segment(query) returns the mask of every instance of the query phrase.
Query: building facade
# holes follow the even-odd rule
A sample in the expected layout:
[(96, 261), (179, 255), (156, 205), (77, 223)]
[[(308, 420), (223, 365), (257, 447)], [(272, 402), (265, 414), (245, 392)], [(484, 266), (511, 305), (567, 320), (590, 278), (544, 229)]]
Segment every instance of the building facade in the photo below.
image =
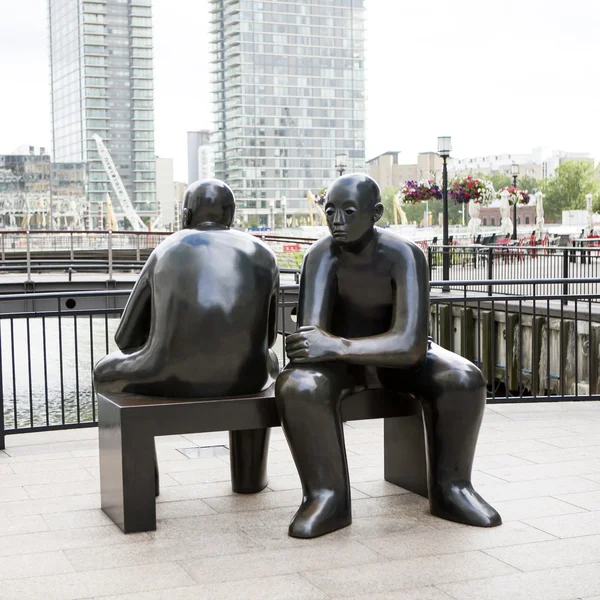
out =
[(441, 180), (442, 161), (440, 157), (437, 153), (431, 152), (419, 153), (416, 163), (404, 164), (400, 162), (400, 152), (396, 151), (387, 152), (367, 161), (367, 165), (368, 173), (379, 185), (383, 189), (390, 187), (396, 188), (400, 187), (407, 181), (436, 180)]
[(539, 147), (533, 148), (530, 154), (511, 154), (507, 153), (495, 155), (459, 159), (455, 158), (449, 160), (448, 165), (449, 172), (454, 176), (461, 176), (481, 174), (487, 175), (495, 173), (510, 175), (511, 164), (519, 164), (519, 175), (525, 175), (537, 179), (545, 179), (554, 175), (558, 166), (568, 160), (587, 161), (594, 165), (594, 158), (587, 153), (571, 152)]
[[(519, 176), (527, 176), (541, 180), (554, 175), (558, 166), (568, 160), (587, 161), (594, 165), (595, 161), (589, 154), (539, 148), (534, 148), (530, 154), (503, 154), (471, 158), (451, 158), (448, 162), (448, 178), (497, 174), (510, 175), (512, 163), (519, 165)], [(400, 187), (408, 180), (434, 180), (441, 184), (442, 176), (442, 159), (436, 152), (418, 153), (417, 163), (401, 164), (399, 151), (388, 151), (367, 161), (369, 175), (374, 178), (383, 190), (387, 187)]]
[(6, 228), (55, 229), (77, 228), (82, 229), (88, 225), (85, 199), (86, 189), (86, 165), (82, 163), (51, 163), (50, 154), (32, 152), (25, 154), (0, 155), (0, 225)]
[(337, 154), (345, 154), (348, 171), (363, 171), (365, 162), (364, 103), (364, 0), (300, 0), (283, 2), (272, 0), (211, 0), (213, 95), (215, 170), (216, 177), (229, 183), (237, 197), (238, 213), (258, 224), (267, 224), (270, 204), (275, 202), (275, 211), (281, 211), (281, 198), (286, 197), (288, 216), (307, 214), (307, 191), (316, 192), (327, 185), (336, 177), (335, 158)]
[(120, 206), (99, 157), (93, 135), (98, 134), (107, 146), (134, 207), (144, 220), (154, 218), (158, 211), (156, 196), (156, 174), (154, 146), (152, 27), (151, 0), (48, 0), (53, 143), (53, 157), (56, 162), (87, 162), (89, 181), (87, 195), (93, 214), (97, 212), (96, 206), (105, 203), (107, 193), (111, 194), (113, 206), (119, 216)]
[(188, 179), (190, 184), (199, 180), (213, 178), (214, 176), (214, 155), (210, 141), (210, 132), (206, 130), (187, 132)]
[(163, 226), (168, 230), (172, 230), (175, 218), (175, 196), (173, 159), (169, 158), (156, 157), (157, 198), (160, 209), (160, 220)]

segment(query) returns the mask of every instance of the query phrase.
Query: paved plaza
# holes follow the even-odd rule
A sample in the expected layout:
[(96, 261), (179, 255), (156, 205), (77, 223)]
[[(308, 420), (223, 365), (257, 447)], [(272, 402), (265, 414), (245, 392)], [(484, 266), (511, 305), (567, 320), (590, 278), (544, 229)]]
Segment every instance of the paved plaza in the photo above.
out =
[(74, 599), (165, 600), (370, 598), (374, 600), (600, 600), (600, 402), (492, 406), (486, 411), (473, 478), (480, 492), (501, 512), (505, 524), (492, 530), (465, 527), (430, 517), (426, 500), (383, 481), (383, 433), (381, 420), (346, 424), (346, 436), (353, 493), (353, 526), (310, 542), (288, 538), (286, 528), (300, 501), (299, 479), (280, 428), (273, 431), (269, 468), (270, 488), (253, 497), (231, 494), (227, 453), (192, 450), (198, 446), (227, 444), (227, 434), (204, 434), (158, 438), (162, 491), (158, 503), (158, 531), (126, 536), (100, 512), (97, 429), (88, 429), (8, 436), (6, 452), (0, 452), (0, 599), (5, 600), (70, 600)]

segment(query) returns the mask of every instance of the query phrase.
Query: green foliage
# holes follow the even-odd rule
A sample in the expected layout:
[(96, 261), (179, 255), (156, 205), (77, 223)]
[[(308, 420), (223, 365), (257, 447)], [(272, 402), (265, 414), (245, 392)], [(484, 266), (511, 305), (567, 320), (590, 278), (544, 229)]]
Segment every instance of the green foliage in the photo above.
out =
[(513, 180), (511, 176), (501, 173), (493, 173), (488, 175), (483, 175), (481, 174), (477, 176), (487, 179), (492, 182), (495, 190), (498, 191), (504, 187), (512, 186)]
[(526, 190), (531, 194), (533, 194), (535, 189), (536, 191), (541, 188), (542, 182), (528, 175), (519, 176), (517, 180), (517, 186), (521, 189)]
[(586, 209), (586, 194), (591, 193), (595, 196), (594, 210), (598, 210), (599, 206), (598, 194), (600, 190), (600, 183), (595, 175), (594, 167), (590, 162), (569, 160), (564, 162), (557, 168), (554, 176), (544, 181), (542, 185), (542, 190), (545, 194), (544, 203), (544, 209), (547, 219), (560, 222), (562, 218), (562, 210)]

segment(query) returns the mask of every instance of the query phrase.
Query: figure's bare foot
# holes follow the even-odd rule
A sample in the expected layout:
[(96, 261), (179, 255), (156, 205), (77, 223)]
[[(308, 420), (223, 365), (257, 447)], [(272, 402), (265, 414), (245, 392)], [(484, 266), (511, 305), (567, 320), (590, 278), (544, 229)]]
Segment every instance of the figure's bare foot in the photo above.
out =
[(299, 538), (314, 538), (334, 531), (350, 525), (352, 520), (349, 501), (345, 494), (340, 494), (330, 490), (321, 490), (306, 497), (293, 519), (289, 528), (289, 536)]
[(471, 483), (467, 481), (455, 481), (439, 487), (430, 495), (430, 508), (433, 515), (452, 521), (469, 525), (483, 527), (493, 527), (503, 524), (498, 512), (481, 497), (473, 488)]

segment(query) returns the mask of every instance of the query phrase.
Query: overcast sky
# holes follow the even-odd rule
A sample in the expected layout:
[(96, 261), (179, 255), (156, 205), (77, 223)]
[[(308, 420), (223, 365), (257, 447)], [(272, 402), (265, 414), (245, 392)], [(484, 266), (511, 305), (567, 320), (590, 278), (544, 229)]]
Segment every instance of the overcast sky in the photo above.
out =
[[(419, 151), (435, 150), (438, 135), (452, 135), (454, 156), (463, 157), (509, 152), (528, 152), (536, 145), (591, 153), (598, 161), (600, 152), (600, 0), (367, 0), (367, 158), (388, 150), (402, 150), (404, 162), (411, 162)], [(210, 127), (207, 0), (154, 0), (156, 131), (156, 154), (174, 158), (176, 179), (186, 180), (186, 131)], [(0, 153), (8, 153), (21, 144), (50, 145), (50, 112), (47, 40), (47, 0), (19, 0), (3, 11), (0, 23)]]

